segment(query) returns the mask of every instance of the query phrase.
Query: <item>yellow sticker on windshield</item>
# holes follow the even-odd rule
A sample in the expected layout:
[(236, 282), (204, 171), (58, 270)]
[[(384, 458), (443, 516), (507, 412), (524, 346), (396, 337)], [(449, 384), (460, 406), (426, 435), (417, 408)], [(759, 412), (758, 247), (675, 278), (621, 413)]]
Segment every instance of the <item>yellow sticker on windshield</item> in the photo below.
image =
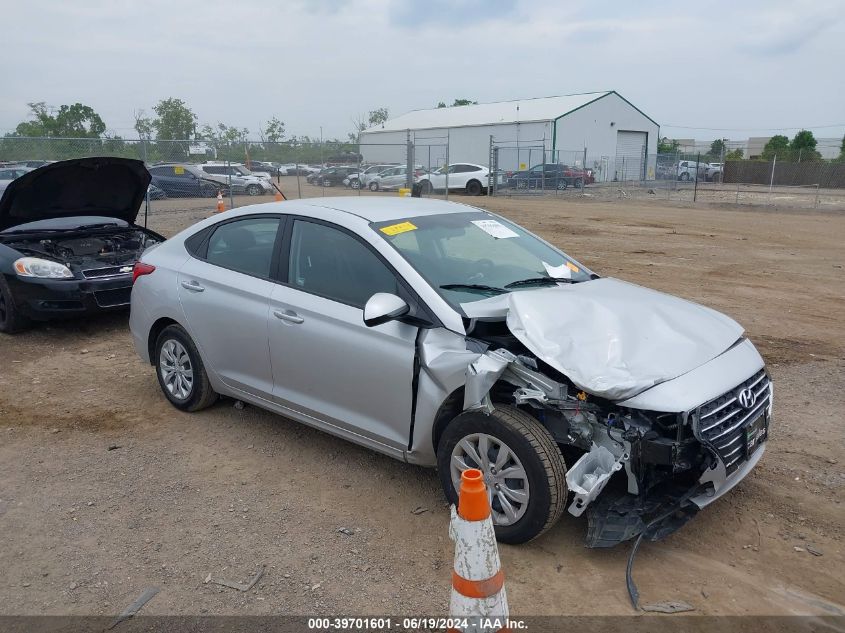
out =
[(580, 269), (575, 265), (568, 261), (566, 263), (567, 268), (576, 273), (580, 273)]
[(174, 174), (179, 175), (186, 173), (184, 167), (180, 166), (174, 166)]
[(392, 236), (402, 233), (414, 230), (418, 228), (410, 222), (406, 221), (401, 223), (388, 226), (382, 228), (379, 230), (387, 235)]

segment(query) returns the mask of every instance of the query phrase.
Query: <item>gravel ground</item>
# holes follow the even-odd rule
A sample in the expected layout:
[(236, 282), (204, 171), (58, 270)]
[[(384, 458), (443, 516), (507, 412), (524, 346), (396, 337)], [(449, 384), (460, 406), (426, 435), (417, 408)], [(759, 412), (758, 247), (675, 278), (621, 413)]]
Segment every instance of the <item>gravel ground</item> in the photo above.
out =
[[(255, 408), (236, 409), (228, 399), (197, 415), (178, 412), (161, 397), (152, 368), (141, 363), (132, 349), (124, 313), (48, 325), (14, 337), (0, 337), (0, 559), (0, 614), (115, 614), (150, 584), (162, 590), (143, 610), (143, 614), (439, 614), (448, 607), (452, 550), (447, 534), (448, 512), (434, 471), (406, 465)], [(678, 207), (662, 201), (597, 201), (587, 198), (471, 199), (455, 197), (500, 212), (545, 237), (597, 271), (686, 297), (726, 312), (743, 323), (769, 363), (776, 383), (775, 421), (766, 455), (748, 479), (662, 543), (643, 545), (634, 571), (644, 602), (682, 599), (704, 614), (845, 614), (843, 531), (845, 368), (845, 213)], [(519, 615), (631, 613), (623, 578), (628, 546), (600, 552), (583, 548), (585, 522), (567, 515), (547, 534), (525, 546), (500, 546), (511, 610)], [(213, 200), (155, 202), (149, 226), (169, 236), (212, 212)], [(267, 571), (251, 591), (241, 592), (204, 581), (210, 578), (246, 582), (262, 564)], [(295, 179), (285, 179), (283, 190), (296, 192)], [(319, 195), (320, 189), (304, 186), (304, 196)]]

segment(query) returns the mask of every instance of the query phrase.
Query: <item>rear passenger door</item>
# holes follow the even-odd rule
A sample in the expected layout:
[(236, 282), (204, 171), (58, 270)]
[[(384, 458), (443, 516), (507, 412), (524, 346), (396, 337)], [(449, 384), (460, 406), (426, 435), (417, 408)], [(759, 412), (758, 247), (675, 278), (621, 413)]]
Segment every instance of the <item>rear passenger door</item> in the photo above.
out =
[(273, 280), (278, 266), (278, 247), (284, 218), (277, 215), (251, 215), (219, 223), (208, 234), (181, 269), (178, 276), (180, 302), (186, 317), (186, 327), (199, 349), (204, 362), (229, 386), (268, 400), (272, 398), (273, 381), (268, 348), (268, 324), (269, 298), (276, 284)]

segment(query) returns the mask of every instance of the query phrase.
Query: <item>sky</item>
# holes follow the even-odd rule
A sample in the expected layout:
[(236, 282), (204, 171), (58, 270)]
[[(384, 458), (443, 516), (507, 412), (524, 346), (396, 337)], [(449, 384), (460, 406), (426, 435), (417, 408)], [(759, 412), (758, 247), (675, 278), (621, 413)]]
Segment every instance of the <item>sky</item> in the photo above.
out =
[(200, 125), (221, 123), (251, 130), (251, 139), (271, 116), (284, 120), (288, 134), (345, 138), (355, 119), (381, 106), (394, 115), (462, 98), (485, 102), (615, 89), (661, 125), (661, 135), (704, 140), (722, 137), (738, 140), (811, 128), (817, 137), (841, 137), (845, 131), (845, 0), (710, 0), (706, 2), (539, 0), (185, 0), (131, 0), (87, 1), (44, 0), (3, 4), (5, 62), (0, 77), (0, 132), (10, 131), (28, 115), (27, 102), (43, 101), (53, 106), (81, 102), (95, 108), (112, 132), (133, 138), (134, 115), (171, 96), (183, 99), (197, 115)]

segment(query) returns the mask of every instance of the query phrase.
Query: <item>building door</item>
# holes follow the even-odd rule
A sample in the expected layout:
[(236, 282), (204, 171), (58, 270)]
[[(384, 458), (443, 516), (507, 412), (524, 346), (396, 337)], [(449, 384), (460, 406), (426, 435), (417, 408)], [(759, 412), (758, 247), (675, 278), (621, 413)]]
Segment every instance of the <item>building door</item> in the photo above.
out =
[(647, 137), (647, 132), (628, 131), (620, 130), (617, 133), (617, 141), (615, 175), (615, 180), (643, 180), (645, 176)]

